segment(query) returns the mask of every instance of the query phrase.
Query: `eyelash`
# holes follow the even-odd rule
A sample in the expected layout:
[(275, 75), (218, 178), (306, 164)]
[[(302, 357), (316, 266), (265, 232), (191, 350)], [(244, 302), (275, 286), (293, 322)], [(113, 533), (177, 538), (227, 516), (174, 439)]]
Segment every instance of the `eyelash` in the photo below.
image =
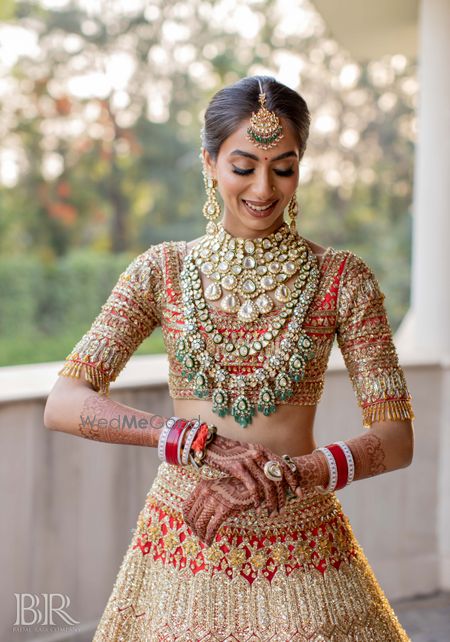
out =
[[(233, 170), (232, 168), (233, 173), (244, 176), (251, 174), (254, 170), (252, 169), (245, 170), (237, 167), (233, 165)], [(287, 177), (291, 176), (295, 173), (294, 172), (292, 168), (291, 168), (287, 170), (274, 170), (276, 174), (283, 177)]]

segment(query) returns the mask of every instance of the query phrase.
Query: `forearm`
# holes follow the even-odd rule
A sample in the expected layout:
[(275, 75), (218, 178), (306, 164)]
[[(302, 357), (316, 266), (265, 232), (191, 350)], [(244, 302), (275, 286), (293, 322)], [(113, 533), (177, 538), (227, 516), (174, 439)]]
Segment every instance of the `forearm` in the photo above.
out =
[(158, 443), (161, 430), (167, 418), (138, 410), (99, 394), (92, 389), (85, 386), (79, 385), (70, 388), (70, 394), (60, 394), (55, 402), (47, 403), (44, 419), (47, 428), (97, 441), (109, 443), (156, 447)]
[[(353, 457), (355, 468), (354, 481), (367, 478), (408, 466), (411, 462), (413, 450), (413, 432), (410, 420), (388, 421), (374, 423), (369, 430), (345, 442), (350, 449)], [(324, 453), (316, 451), (312, 453), (293, 458), (300, 472), (301, 478), (300, 487), (306, 488), (320, 485), (326, 487), (329, 480), (329, 475), (327, 461)]]

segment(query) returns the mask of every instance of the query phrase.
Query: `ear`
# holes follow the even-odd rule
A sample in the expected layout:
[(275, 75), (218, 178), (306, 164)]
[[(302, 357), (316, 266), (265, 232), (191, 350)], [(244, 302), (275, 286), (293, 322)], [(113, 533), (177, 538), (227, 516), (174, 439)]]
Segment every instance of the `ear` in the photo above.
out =
[(203, 164), (209, 176), (213, 178), (216, 178), (216, 161), (213, 160), (209, 152), (203, 146), (202, 151)]

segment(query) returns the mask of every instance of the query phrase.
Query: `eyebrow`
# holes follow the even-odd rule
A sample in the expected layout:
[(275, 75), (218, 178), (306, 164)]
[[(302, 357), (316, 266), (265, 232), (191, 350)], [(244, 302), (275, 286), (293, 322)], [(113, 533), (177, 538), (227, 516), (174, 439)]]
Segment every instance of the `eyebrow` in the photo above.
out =
[[(230, 153), (230, 156), (237, 155), (249, 158), (254, 160), (259, 161), (259, 157), (251, 153), (241, 150), (237, 149)], [(285, 152), (274, 158), (270, 161), (276, 161), (293, 156), (297, 158), (297, 154), (294, 150)]]

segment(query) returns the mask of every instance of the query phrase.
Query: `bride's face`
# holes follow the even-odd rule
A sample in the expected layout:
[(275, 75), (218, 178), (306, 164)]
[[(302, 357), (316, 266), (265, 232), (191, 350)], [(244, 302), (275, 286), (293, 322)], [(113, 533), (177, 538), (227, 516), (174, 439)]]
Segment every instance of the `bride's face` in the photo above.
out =
[(223, 225), (231, 235), (246, 238), (253, 238), (270, 234), (278, 228), (283, 221), (283, 212), (296, 189), (299, 178), (299, 151), (296, 139), (288, 122), (280, 118), (283, 129), (284, 137), (274, 148), (267, 150), (260, 149), (246, 139), (246, 131), (250, 124), (249, 119), (242, 122), (238, 129), (224, 141), (220, 148), (216, 161), (212, 159), (207, 151), (203, 148), (203, 156), (209, 175), (218, 181), (218, 189), (224, 202)]

